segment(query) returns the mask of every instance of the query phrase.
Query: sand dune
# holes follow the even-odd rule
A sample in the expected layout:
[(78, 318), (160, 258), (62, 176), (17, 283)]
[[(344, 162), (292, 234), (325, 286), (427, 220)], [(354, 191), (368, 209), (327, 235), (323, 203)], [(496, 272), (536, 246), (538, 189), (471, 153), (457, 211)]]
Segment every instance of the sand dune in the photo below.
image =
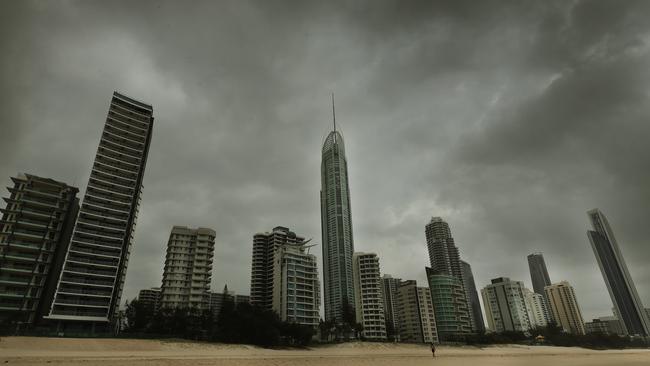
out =
[(533, 347), (512, 345), (487, 347), (481, 349), (473, 347), (439, 347), (436, 359), (432, 358), (428, 347), (421, 345), (358, 342), (314, 347), (303, 350), (273, 350), (244, 345), (232, 345), (179, 341), (109, 339), (7, 337), (0, 339), (0, 364), (25, 365), (84, 365), (117, 366), (133, 365), (161, 366), (172, 365), (179, 366), (202, 365), (251, 366), (273, 365), (278, 366), (307, 365), (311, 366), (334, 365), (365, 366), (411, 365), (484, 366), (502, 365), (553, 366), (613, 365), (650, 366), (650, 350), (617, 350), (597, 351), (575, 348), (537, 346)]

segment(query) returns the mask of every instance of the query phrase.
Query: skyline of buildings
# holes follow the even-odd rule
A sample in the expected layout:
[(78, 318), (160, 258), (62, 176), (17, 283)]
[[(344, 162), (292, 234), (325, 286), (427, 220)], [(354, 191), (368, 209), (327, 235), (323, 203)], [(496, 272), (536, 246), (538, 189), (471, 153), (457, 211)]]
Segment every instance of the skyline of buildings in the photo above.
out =
[[(18, 304), (17, 295), (23, 295), (19, 307), (29, 313), (27, 323), (34, 322), (49, 296), (52, 302), (45, 319), (60, 321), (61, 329), (101, 328), (107, 326), (119, 305), (136, 222), (153, 121), (153, 107), (114, 92), (110, 107), (85, 194), (73, 227), (69, 226), (67, 243), (65, 228), (59, 221), (59, 201), (74, 202), (76, 197), (58, 195), (56, 206), (57, 229), (52, 232), (53, 223), (30, 219), (28, 212), (9, 205), (3, 212), (0, 246), (4, 246), (0, 264), (0, 304)], [(354, 253), (347, 165), (342, 135), (334, 127), (323, 143), (321, 173), (321, 214), (324, 276), (331, 286), (324, 286), (326, 318), (340, 320), (345, 303), (355, 309), (357, 318), (368, 329), (363, 331), (366, 338), (387, 338), (387, 323), (400, 330), (399, 317), (410, 318), (396, 313), (396, 295), (403, 281), (380, 277), (379, 258), (376, 253)], [(431, 268), (425, 268), (429, 287), (416, 287), (421, 339), (437, 339), (449, 334), (464, 334), (480, 330), (484, 324), (470, 264), (461, 260), (448, 223), (439, 217), (435, 217), (424, 227)], [(282, 319), (317, 326), (319, 318), (320, 292), (316, 257), (309, 253), (303, 237), (294, 236), (294, 242), (263, 242), (256, 234), (254, 239), (251, 278), (251, 301), (276, 311)], [(212, 298), (210, 290), (215, 232), (196, 234), (179, 232), (191, 228), (174, 226), (170, 235), (159, 300), (162, 307), (211, 309)], [(595, 230), (588, 234), (610, 293), (625, 291), (631, 296), (628, 302), (617, 304), (614, 294), (615, 314), (620, 317), (627, 333), (647, 335), (647, 315), (639, 299), (608, 223), (600, 211), (593, 210), (588, 212)], [(553, 313), (561, 317), (560, 324), (570, 332), (584, 333), (584, 325), (573, 289), (566, 281), (551, 285), (542, 253), (533, 253), (527, 257), (533, 288), (546, 287), (542, 295), (520, 286), (529, 329), (546, 323)], [(12, 258), (10, 250), (21, 248), (8, 239), (33, 234), (45, 225), (43, 235), (38, 242), (63, 241), (49, 253), (39, 252), (38, 257), (27, 260)], [(32, 279), (24, 292), (19, 286), (2, 285), (3, 273), (26, 271), (27, 266), (33, 266), (32, 275), (46, 279), (38, 284)], [(55, 194), (34, 190), (15, 196), (27, 208), (51, 205)], [(37, 263), (51, 260), (51, 266), (58, 269), (58, 276), (49, 276), (49, 268)], [(645, 333), (633, 333), (635, 313)], [(287, 228), (275, 227), (272, 233), (281, 232), (290, 237), (292, 233)], [(549, 296), (554, 296), (553, 307), (544, 304)], [(11, 193), (19, 192), (24, 187), (17, 183)], [(519, 305), (510, 305), (510, 311), (518, 311)], [(56, 181), (77, 194), (78, 190)], [(145, 301), (151, 294), (142, 289)], [(195, 242), (197, 235), (209, 238)], [(352, 291), (347, 288), (347, 282), (352, 282)], [(363, 291), (369, 285), (373, 291)], [(604, 328), (599, 323), (592, 328)], [(366, 321), (369, 314), (374, 321)]]

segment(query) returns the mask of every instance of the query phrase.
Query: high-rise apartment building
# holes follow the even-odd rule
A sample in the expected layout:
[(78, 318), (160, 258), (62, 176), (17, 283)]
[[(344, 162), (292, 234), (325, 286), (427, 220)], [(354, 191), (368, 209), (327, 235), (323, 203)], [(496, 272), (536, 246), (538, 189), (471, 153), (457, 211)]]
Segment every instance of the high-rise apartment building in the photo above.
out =
[(400, 282), (397, 292), (396, 301), (396, 312), (398, 319), (400, 341), (414, 343), (438, 343), (438, 336), (431, 292), (428, 287), (418, 287), (416, 281), (412, 280), (409, 280)]
[(624, 259), (622, 253), (607, 219), (599, 209), (594, 209), (587, 212), (594, 230), (588, 232), (588, 236), (613, 304), (626, 334), (633, 335), (650, 336), (650, 318), (646, 313)]
[(450, 228), (447, 222), (443, 221), (441, 217), (433, 217), (429, 223), (425, 227), (425, 232), (431, 268), (435, 273), (450, 275), (460, 279), (462, 282), (462, 272), (459, 251), (455, 244), (454, 238), (452, 237)]
[(308, 252), (309, 246), (303, 237), (285, 227), (277, 226), (270, 232), (254, 234), (253, 250), (250, 304), (275, 311), (282, 320), (317, 327), (319, 322), (320, 293), (316, 257)]
[(182, 226), (174, 226), (171, 231), (168, 242), (161, 289), (161, 308), (170, 308), (195, 309), (202, 310), (209, 309), (210, 296), (209, 292), (211, 280), (215, 238), (217, 232), (208, 228), (200, 228), (194, 229)]
[(354, 307), (354, 295), (352, 275), (352, 257), (354, 250), (353, 235), (347, 162), (343, 137), (336, 129), (336, 123), (334, 118), (334, 129), (326, 138), (322, 148), (321, 181), (321, 217), (323, 261), (325, 321), (341, 321), (345, 307)]
[(317, 261), (315, 256), (308, 253), (307, 241), (296, 244), (285, 244), (280, 246), (276, 252), (277, 261), (272, 268), (274, 281), (273, 286), (273, 310), (280, 316), (281, 320), (317, 328), (320, 320), (320, 283), (318, 279)]
[(279, 261), (278, 254), (278, 249), (285, 245), (289, 245), (300, 246), (305, 240), (305, 238), (297, 235), (285, 227), (277, 226), (270, 232), (258, 233), (254, 235), (253, 240), (251, 277), (251, 289), (250, 298), (251, 304), (270, 310), (273, 310), (274, 282), (274, 274), (273, 270), (275, 263)]
[(531, 328), (542, 328), (547, 326), (550, 318), (549, 319), (548, 309), (546, 306), (546, 302), (545, 297), (526, 288), (524, 288), (524, 299), (529, 316), (529, 319)]
[(550, 304), (551, 311), (555, 322), (567, 332), (575, 334), (585, 334), (585, 330), (584, 323), (580, 308), (578, 304), (574, 289), (566, 280), (546, 287), (545, 288), (546, 296)]
[(426, 271), (435, 318), (437, 333), (438, 337), (442, 340), (457, 335), (470, 333), (472, 329), (469, 317), (469, 312), (467, 307), (466, 294), (459, 279), (450, 275), (438, 273), (426, 266)]
[(354, 282), (356, 322), (363, 326), (362, 334), (365, 339), (386, 339), (387, 337), (382, 291), (382, 281), (380, 275), (379, 257), (374, 253), (362, 253), (358, 252), (353, 254), (353, 282)]
[(463, 333), (468, 332), (477, 327), (473, 318), (473, 314), (469, 309), (470, 295), (466, 288), (464, 280), (459, 251), (452, 236), (449, 225), (439, 217), (433, 217), (429, 223), (425, 226), (425, 231), (431, 267), (430, 272), (439, 275), (451, 276), (457, 279), (463, 292), (465, 304), (458, 304), (456, 311), (461, 312), (455, 317), (458, 319), (468, 319), (469, 323), (469, 328), (464, 324), (458, 324), (454, 327)]
[(489, 330), (499, 333), (506, 331), (518, 331), (523, 332), (531, 329), (531, 324), (528, 311), (525, 300), (525, 289), (523, 283), (519, 281), (512, 281), (506, 277), (499, 277), (501, 278), (492, 279), (490, 284), (481, 290)]
[(154, 118), (151, 106), (115, 92), (112, 98), (86, 190), (58, 282), (54, 300), (48, 318), (57, 321), (59, 331), (109, 331), (108, 327), (119, 307), (134, 233), (143, 184), (143, 179), (151, 138)]
[(0, 322), (11, 322), (23, 327), (29, 327), (40, 320), (48, 312), (58, 277), (79, 207), (76, 196), (78, 189), (61, 182), (28, 174), (19, 174), (11, 178), (14, 184), (9, 190), (9, 197), (5, 198), (6, 208), (0, 210), (2, 214), (0, 225)]
[(462, 260), (461, 261), (461, 266), (463, 278), (463, 282), (465, 285), (465, 289), (469, 301), (468, 305), (472, 320), (472, 332), (485, 333), (485, 327), (479, 298), (470, 264)]
[(387, 337), (392, 338), (399, 339), (399, 332), (398, 317), (396, 311), (396, 304), (397, 290), (401, 281), (399, 278), (393, 278), (390, 274), (385, 274), (382, 278), (382, 290), (385, 319), (387, 332)]

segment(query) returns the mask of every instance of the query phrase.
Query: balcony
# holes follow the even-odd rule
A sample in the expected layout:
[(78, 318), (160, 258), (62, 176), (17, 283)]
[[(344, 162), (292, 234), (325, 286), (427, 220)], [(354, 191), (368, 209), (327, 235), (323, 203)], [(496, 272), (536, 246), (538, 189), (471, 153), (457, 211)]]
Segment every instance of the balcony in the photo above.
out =
[(118, 112), (128, 116), (133, 119), (142, 123), (146, 125), (150, 121), (150, 116), (146, 114), (140, 112), (133, 109), (133, 107), (118, 99), (114, 99), (111, 104), (111, 107), (115, 107)]
[(141, 153), (143, 152), (144, 145), (140, 142), (121, 135), (118, 131), (112, 130), (110, 126), (106, 125), (104, 130), (102, 136), (114, 143), (124, 148), (134, 152)]
[(121, 123), (124, 127), (124, 128), (137, 130), (146, 135), (147, 131), (147, 125), (141, 121), (133, 117), (123, 114), (125, 113), (121, 113), (116, 109), (111, 109), (108, 114), (108, 118), (114, 121)]
[(117, 225), (123, 224), (127, 224), (127, 218), (125, 214), (120, 217), (116, 217), (116, 215), (107, 211), (102, 211), (98, 209), (94, 209), (93, 207), (89, 206), (84, 206), (80, 212), (80, 217), (86, 218), (97, 221), (104, 221), (113, 223)]
[(105, 126), (108, 131), (113, 132), (131, 140), (139, 143), (143, 145), (146, 139), (145, 136), (140, 131), (132, 130), (128, 128), (120, 121), (109, 117)]
[(129, 181), (135, 182), (137, 178), (137, 173), (130, 169), (124, 169), (124, 167), (119, 167), (115, 166), (115, 163), (104, 161), (100, 158), (95, 160), (95, 163), (92, 170), (98, 170), (112, 175), (120, 178), (124, 180)]
[(87, 264), (81, 263), (73, 263), (72, 261), (68, 260), (64, 269), (64, 272), (75, 274), (87, 274), (92, 276), (112, 278), (116, 276), (116, 270), (103, 270), (95, 268), (80, 267)]
[(102, 169), (96, 169), (94, 166), (91, 171), (91, 179), (94, 176), (105, 181), (108, 181), (112, 183), (128, 189), (134, 189), (135, 185), (135, 180), (111, 173)]
[(69, 262), (73, 262), (77, 264), (84, 265), (88, 265), (88, 264), (99, 267), (104, 268), (117, 268), (119, 263), (119, 259), (115, 258), (116, 259), (111, 259), (94, 256), (91, 255), (91, 258), (83, 257), (83, 255), (88, 253), (79, 254), (75, 254), (72, 250), (69, 254), (68, 259)]
[(100, 143), (99, 148), (108, 148), (114, 151), (128, 156), (134, 159), (141, 159), (142, 151), (141, 151), (127, 147), (120, 143), (120, 142), (110, 138), (110, 136), (106, 136), (102, 135), (100, 139)]
[[(87, 199), (85, 199), (83, 205), (82, 203), (82, 208), (86, 206), (91, 206), (96, 211), (103, 211), (104, 215), (111, 217), (116, 217), (116, 216), (125, 220), (128, 218), (129, 211), (127, 210), (115, 208), (115, 206), (108, 206), (110, 205), (100, 201), (102, 198), (95, 198), (95, 201), (90, 201)], [(87, 195), (87, 197), (92, 197), (92, 195)], [(98, 201), (100, 202), (94, 202)]]
[(115, 194), (119, 194), (128, 197), (133, 197), (134, 189), (127, 186), (120, 185), (110, 181), (105, 180), (95, 176), (90, 176), (90, 182), (89, 186), (100, 188), (104, 190), (109, 191)]
[(91, 279), (84, 277), (69, 276), (68, 273), (64, 273), (61, 282), (64, 283), (74, 284), (72, 285), (79, 284), (90, 285), (95, 286), (108, 287), (113, 288), (114, 281), (99, 280)]
[[(90, 237), (102, 239), (102, 242), (110, 244), (116, 244), (114, 245), (120, 244), (124, 241), (122, 236), (108, 235), (109, 233), (102, 231), (93, 230), (85, 227), (80, 227), (78, 224), (75, 229), (75, 233), (76, 233)], [(76, 240), (76, 235), (75, 238)]]
[(99, 153), (98, 151), (97, 156), (98, 160), (99, 160), (116, 168), (122, 169), (134, 174), (138, 174), (137, 173), (139, 169), (139, 165), (134, 163), (129, 162), (125, 159), (123, 157), (119, 157), (111, 156), (113, 154)]
[(73, 243), (77, 243), (82, 245), (95, 246), (100, 248), (115, 249), (121, 251), (122, 243), (116, 244), (111, 243), (104, 241), (100, 241), (91, 239), (86, 237), (80, 236), (75, 235), (72, 240)]
[(126, 224), (118, 225), (109, 223), (105, 221), (100, 221), (93, 218), (79, 217), (77, 223), (80, 223), (89, 228), (97, 230), (97, 229), (101, 230), (105, 230), (109, 233), (120, 234), (122, 237), (126, 228)]
[(123, 162), (138, 166), (140, 165), (141, 159), (140, 157), (129, 154), (122, 151), (116, 150), (110, 146), (104, 144), (98, 148), (97, 154), (101, 154), (101, 155), (113, 158)]
[(81, 287), (75, 288), (70, 287), (62, 285), (59, 289), (58, 294), (75, 295), (83, 295), (97, 297), (111, 297), (111, 290), (105, 290), (103, 291), (98, 289)]
[(70, 248), (70, 253), (76, 253), (80, 255), (84, 255), (89, 256), (95, 258), (99, 256), (109, 259), (116, 259), (120, 257), (120, 250), (115, 250), (103, 249), (94, 249), (97, 247), (86, 246), (88, 245), (83, 245), (77, 242), (73, 242)]
[(116, 202), (116, 203), (126, 207), (129, 207), (132, 201), (130, 197), (126, 195), (118, 194), (112, 191), (108, 191), (104, 189), (89, 185), (86, 194), (90, 194), (95, 197), (98, 197), (106, 201), (111, 203)]

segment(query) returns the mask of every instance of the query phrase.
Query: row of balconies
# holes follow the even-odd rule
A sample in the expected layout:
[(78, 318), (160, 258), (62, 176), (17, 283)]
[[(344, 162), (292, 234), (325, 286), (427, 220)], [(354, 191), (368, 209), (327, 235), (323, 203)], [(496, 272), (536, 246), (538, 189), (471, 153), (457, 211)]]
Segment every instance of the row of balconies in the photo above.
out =
[(111, 106), (110, 110), (117, 112), (130, 118), (135, 122), (139, 123), (144, 127), (148, 126), (151, 119), (151, 115), (149, 114), (143, 113), (139, 107), (136, 107), (123, 100), (114, 97), (111, 102)]
[(109, 114), (104, 128), (119, 135), (129, 139), (129, 141), (133, 141), (143, 145), (146, 140), (146, 131), (139, 130), (130, 128), (131, 126), (127, 124), (123, 121), (116, 115), (112, 116)]
[(117, 122), (123, 129), (135, 131), (142, 136), (146, 136), (148, 131), (146, 124), (141, 121), (133, 119), (133, 118), (125, 114), (120, 112), (117, 108), (113, 109), (110, 109), (108, 114), (107, 119)]
[(108, 124), (106, 124), (102, 134), (102, 138), (108, 139), (115, 144), (121, 147), (138, 154), (138, 155), (142, 153), (144, 147), (144, 143), (136, 140), (131, 136), (116, 128)]

